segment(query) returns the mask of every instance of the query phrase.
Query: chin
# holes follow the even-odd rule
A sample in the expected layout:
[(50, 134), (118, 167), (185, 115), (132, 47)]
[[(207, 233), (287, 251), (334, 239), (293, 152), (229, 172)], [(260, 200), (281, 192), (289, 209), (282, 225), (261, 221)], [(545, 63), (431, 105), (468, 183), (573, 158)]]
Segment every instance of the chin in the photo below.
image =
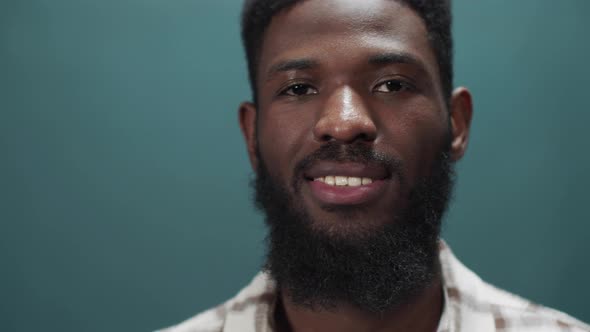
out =
[(317, 214), (309, 214), (309, 227), (311, 231), (324, 234), (330, 237), (345, 239), (353, 239), (370, 236), (382, 231), (388, 225), (395, 225), (397, 222), (397, 218), (388, 218), (378, 217), (368, 212), (366, 208), (352, 207), (330, 207), (328, 212), (327, 210)]

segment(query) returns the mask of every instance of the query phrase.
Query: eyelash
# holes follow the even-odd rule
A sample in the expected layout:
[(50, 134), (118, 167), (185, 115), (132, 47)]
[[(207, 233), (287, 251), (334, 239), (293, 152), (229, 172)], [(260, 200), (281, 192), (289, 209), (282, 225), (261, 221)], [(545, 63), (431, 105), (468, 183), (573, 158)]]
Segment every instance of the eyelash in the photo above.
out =
[[(318, 93), (316, 89), (311, 85), (306, 83), (294, 83), (289, 85), (285, 88), (281, 90), (280, 89), (279, 95), (281, 96), (285, 96), (298, 97), (316, 94)], [(306, 88), (308, 92), (311, 88), (315, 91), (313, 93), (297, 94), (288, 92), (291, 91), (295, 88), (298, 88), (296, 87), (301, 87)]]
[[(414, 85), (408, 82), (402, 80), (394, 79), (390, 79), (377, 84), (376, 86), (373, 90), (374, 92), (385, 93), (396, 93), (406, 91), (414, 91), (415, 89)], [(396, 91), (378, 91), (378, 87), (384, 86), (388, 83), (394, 83), (399, 85), (400, 86), (400, 90)]]
[[(396, 93), (406, 91), (412, 91), (416, 89), (411, 83), (401, 80), (394, 79), (390, 79), (377, 84), (373, 90), (374, 92), (383, 93)], [(305, 96), (314, 95), (318, 93), (317, 89), (311, 85), (306, 83), (293, 83), (281, 90), (278, 94), (280, 96), (301, 97)], [(379, 91), (380, 87), (385, 85), (388, 83), (392, 83), (399, 84), (401, 90), (393, 91)], [(307, 92), (310, 90), (314, 90), (312, 93), (304, 93), (300, 94), (292, 93), (294, 88), (305, 88)]]

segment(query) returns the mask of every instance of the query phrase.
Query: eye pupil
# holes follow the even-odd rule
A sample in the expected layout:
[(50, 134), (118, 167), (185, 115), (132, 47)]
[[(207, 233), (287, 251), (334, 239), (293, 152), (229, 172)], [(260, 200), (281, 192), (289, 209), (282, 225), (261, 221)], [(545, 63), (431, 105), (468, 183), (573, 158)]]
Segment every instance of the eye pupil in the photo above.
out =
[(307, 85), (301, 84), (295, 84), (291, 89), (294, 95), (303, 95), (307, 93), (309, 88)]
[(403, 85), (398, 81), (390, 81), (386, 82), (387, 91), (399, 91), (403, 89)]

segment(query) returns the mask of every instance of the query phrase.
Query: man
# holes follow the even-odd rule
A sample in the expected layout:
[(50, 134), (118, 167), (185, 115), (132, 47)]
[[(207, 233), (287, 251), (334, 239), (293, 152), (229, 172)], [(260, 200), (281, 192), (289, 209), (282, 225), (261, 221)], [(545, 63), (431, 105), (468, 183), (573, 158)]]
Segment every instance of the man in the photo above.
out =
[(590, 331), (590, 327), (562, 313), (532, 303), (486, 284), (459, 262), (439, 236), (441, 222), (452, 190), (454, 162), (462, 158), (467, 146), (472, 112), (471, 94), (464, 88), (452, 89), (452, 49), (450, 7), (449, 1), (389, 0), (252, 0), (245, 3), (242, 25), (254, 102), (240, 105), (240, 123), (256, 178), (256, 203), (265, 213), (269, 230), (268, 253), (265, 269), (234, 298), (166, 331), (430, 331)]

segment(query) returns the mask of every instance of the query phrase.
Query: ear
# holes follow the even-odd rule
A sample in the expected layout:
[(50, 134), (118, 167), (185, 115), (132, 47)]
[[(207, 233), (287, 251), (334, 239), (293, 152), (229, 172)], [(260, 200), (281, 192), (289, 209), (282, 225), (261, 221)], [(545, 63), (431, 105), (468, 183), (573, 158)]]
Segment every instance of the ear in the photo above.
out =
[(459, 87), (453, 91), (451, 99), (451, 108), (450, 121), (452, 129), (451, 158), (454, 162), (462, 158), (466, 150), (469, 137), (469, 133), (473, 110), (472, 99), (471, 94), (467, 88)]
[(239, 122), (240, 126), (246, 145), (248, 154), (252, 169), (256, 172), (258, 165), (258, 158), (256, 152), (257, 148), (256, 129), (257, 110), (255, 105), (250, 102), (243, 102), (240, 106), (238, 111), (239, 113)]

